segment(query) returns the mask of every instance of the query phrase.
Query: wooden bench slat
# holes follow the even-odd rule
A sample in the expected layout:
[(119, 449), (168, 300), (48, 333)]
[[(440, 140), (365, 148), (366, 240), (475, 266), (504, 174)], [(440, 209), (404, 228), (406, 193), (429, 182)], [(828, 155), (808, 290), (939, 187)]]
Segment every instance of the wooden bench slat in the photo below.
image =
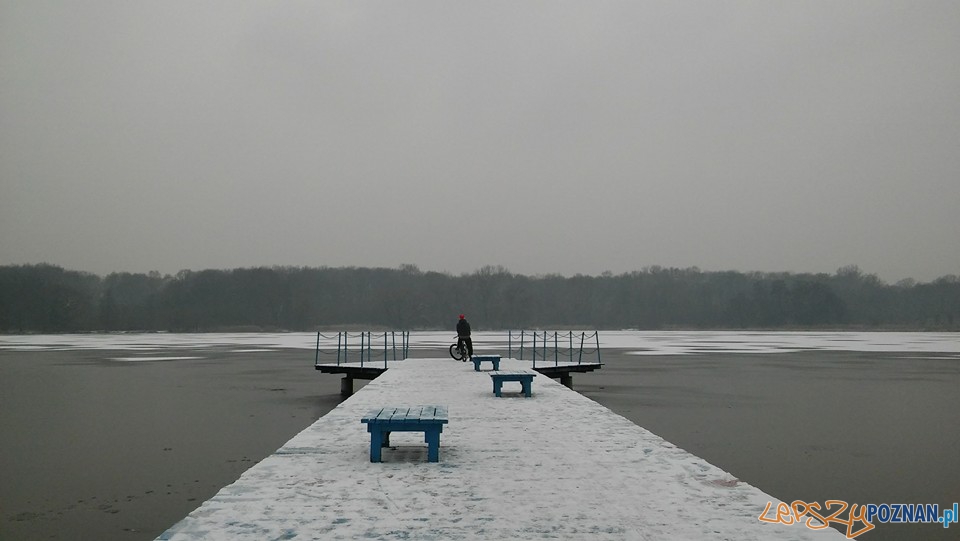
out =
[(428, 407), (423, 407), (420, 415), (420, 419), (424, 421), (431, 421), (435, 419), (435, 407), (431, 406), (426, 406)]
[(369, 411), (361, 420), (361, 422), (366, 423), (375, 422), (380, 416), (384, 412), (384, 408), (379, 408), (381, 409), (373, 410)]
[(446, 406), (435, 406), (432, 419), (438, 421), (442, 423), (448, 423), (448, 417), (449, 419), (448, 411)]
[(407, 412), (410, 408), (395, 408), (387, 420), (390, 421), (399, 420), (405, 418)]

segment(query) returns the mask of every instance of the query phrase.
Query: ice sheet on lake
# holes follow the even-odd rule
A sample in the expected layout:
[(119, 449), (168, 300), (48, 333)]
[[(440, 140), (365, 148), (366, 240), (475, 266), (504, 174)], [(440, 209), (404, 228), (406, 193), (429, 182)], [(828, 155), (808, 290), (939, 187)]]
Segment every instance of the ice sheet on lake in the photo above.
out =
[[(634, 331), (599, 331), (599, 347), (631, 350), (636, 355), (682, 355), (706, 353), (775, 353), (811, 350), (921, 353), (960, 353), (960, 335), (955, 333), (899, 332), (776, 332), (726, 331)], [(0, 338), (0, 349), (28, 351), (89, 349), (96, 350), (153, 351), (163, 349), (191, 349), (217, 347), (232, 348), (234, 352), (259, 352), (272, 349), (298, 349), (314, 351), (318, 341), (317, 333), (106, 333), (100, 334), (26, 335), (5, 335)], [(534, 345), (532, 332), (491, 332), (474, 332), (474, 344), (479, 349), (518, 353), (521, 347), (530, 348)], [(456, 340), (455, 331), (419, 331), (410, 333), (410, 349), (415, 350), (447, 347)], [(585, 349), (596, 348), (596, 340), (592, 332), (565, 332), (546, 333), (548, 349), (555, 344), (560, 348), (579, 348), (583, 338)], [(375, 355), (383, 355), (385, 337), (388, 350), (402, 347), (401, 333), (373, 333), (370, 349)], [(337, 351), (338, 337), (336, 332), (320, 335), (321, 349)], [(348, 337), (350, 348), (358, 349), (361, 341), (359, 333), (349, 333)], [(537, 336), (537, 348), (543, 347), (543, 332)]]

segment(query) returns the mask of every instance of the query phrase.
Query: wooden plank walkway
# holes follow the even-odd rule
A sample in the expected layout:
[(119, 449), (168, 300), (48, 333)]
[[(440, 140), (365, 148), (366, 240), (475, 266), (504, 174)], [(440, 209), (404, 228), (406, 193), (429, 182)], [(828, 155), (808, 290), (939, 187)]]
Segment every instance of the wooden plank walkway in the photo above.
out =
[[(387, 371), (244, 474), (158, 538), (162, 540), (379, 539), (449, 540), (454, 539), (724, 539), (833, 540), (845, 537), (833, 529), (815, 531), (803, 526), (762, 523), (758, 519), (768, 501), (776, 500), (547, 377), (534, 378), (532, 399), (521, 396), (519, 386), (505, 388), (501, 399), (494, 397), (489, 374), (475, 372), (472, 364), (445, 359), (411, 359), (390, 364)], [(360, 418), (371, 409), (395, 404), (447, 404), (450, 418), (441, 436), (439, 463), (428, 463), (423, 433), (396, 433), (390, 436), (393, 448), (383, 450), (381, 463), (370, 463), (370, 436)], [(502, 369), (529, 368), (530, 363), (503, 358)]]

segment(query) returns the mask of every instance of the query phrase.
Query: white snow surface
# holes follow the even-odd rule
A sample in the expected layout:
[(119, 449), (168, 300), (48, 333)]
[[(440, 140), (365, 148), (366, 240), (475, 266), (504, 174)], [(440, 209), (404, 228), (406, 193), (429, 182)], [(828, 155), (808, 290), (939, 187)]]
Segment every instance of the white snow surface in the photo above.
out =
[[(757, 520), (772, 497), (668, 442), (581, 395), (545, 377), (533, 380), (533, 398), (522, 398), (519, 382), (505, 385), (502, 399), (493, 396), (489, 371), (475, 372), (472, 364), (445, 359), (410, 359), (391, 363), (388, 370), (259, 463), (158, 538), (162, 540), (379, 539), (453, 540), (458, 539), (567, 539), (614, 540), (711, 539), (734, 540), (766, 539), (823, 541), (845, 537), (833, 529), (814, 531), (803, 525), (786, 526)], [(370, 410), (386, 406), (442, 404), (449, 407), (449, 423), (442, 432), (439, 463), (427, 463), (423, 433), (394, 433), (380, 463), (369, 463), (369, 433), (359, 419)], [(502, 369), (528, 368), (531, 363), (504, 358)]]
[[(932, 353), (960, 353), (960, 333), (902, 332), (797, 332), (697, 331), (599, 331), (599, 348), (623, 348), (639, 355), (734, 353), (773, 353), (811, 350)], [(317, 345), (318, 333), (103, 333), (99, 334), (17, 335), (0, 335), (0, 349), (30, 351), (90, 349), (141, 351), (219, 347), (237, 348), (235, 353), (261, 352), (265, 349), (303, 349), (313, 351)], [(479, 352), (495, 351), (516, 356), (522, 342), (519, 331), (473, 332), (474, 343)], [(415, 351), (419, 349), (446, 347), (456, 340), (455, 331), (415, 331), (410, 333), (410, 348)], [(581, 332), (559, 331), (556, 344), (561, 348), (568, 348), (571, 342), (576, 349), (580, 347)], [(336, 352), (338, 339), (337, 332), (320, 334), (320, 349)], [(373, 359), (383, 355), (384, 333), (372, 333)], [(595, 348), (597, 340), (589, 330), (585, 335), (584, 350)], [(386, 333), (388, 347), (401, 346), (401, 335)], [(360, 347), (360, 334), (351, 332), (348, 336), (350, 349)], [(525, 349), (533, 346), (533, 335), (528, 331), (522, 336)], [(548, 347), (553, 345), (554, 333), (548, 330)], [(544, 333), (540, 332), (537, 344), (541, 346)]]

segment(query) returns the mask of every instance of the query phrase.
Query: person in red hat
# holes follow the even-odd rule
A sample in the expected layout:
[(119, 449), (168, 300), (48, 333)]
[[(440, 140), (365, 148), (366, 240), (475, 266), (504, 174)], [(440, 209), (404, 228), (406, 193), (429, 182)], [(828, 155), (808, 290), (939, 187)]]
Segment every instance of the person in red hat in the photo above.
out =
[[(465, 343), (467, 350), (468, 358), (473, 356), (473, 348), (471, 334), (471, 328), (464, 315), (460, 313), (456, 329), (458, 337), (458, 348), (463, 346)], [(465, 362), (466, 358), (462, 360)]]

